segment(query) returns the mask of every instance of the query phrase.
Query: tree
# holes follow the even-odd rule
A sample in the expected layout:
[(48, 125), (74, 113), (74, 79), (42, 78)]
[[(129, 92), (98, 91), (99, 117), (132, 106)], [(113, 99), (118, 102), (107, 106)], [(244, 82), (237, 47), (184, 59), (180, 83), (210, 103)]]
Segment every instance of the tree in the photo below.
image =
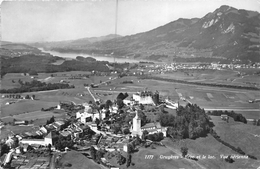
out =
[(152, 140), (150, 141), (155, 141), (155, 136), (153, 134), (149, 134), (147, 137), (147, 139)]
[(257, 126), (260, 126), (260, 118), (257, 122)]
[(134, 145), (132, 143), (128, 143), (130, 144), (127, 144), (127, 147), (128, 153), (133, 153), (135, 148), (134, 149)]
[(92, 145), (90, 149), (90, 154), (93, 160), (96, 161), (96, 150)]
[(104, 104), (100, 104), (99, 109), (101, 110), (107, 107), (106, 106), (105, 104)]
[(119, 109), (123, 108), (124, 104), (123, 100), (119, 99), (117, 99), (117, 105)]
[(119, 100), (123, 100), (129, 95), (126, 96), (125, 94), (121, 93), (119, 93), (116, 99)]
[(140, 117), (141, 121), (141, 126), (144, 126), (147, 122), (148, 121), (146, 117), (146, 116), (143, 111), (139, 110), (137, 110), (138, 112), (138, 116)]
[(46, 125), (51, 124), (51, 123), (55, 122), (54, 116), (53, 116), (48, 120), (46, 121)]
[(51, 152), (51, 144), (48, 144), (48, 150), (50, 154)]
[(123, 130), (123, 134), (125, 134), (125, 135), (130, 133), (130, 130), (127, 128)]
[(158, 141), (160, 141), (164, 139), (164, 136), (162, 132), (159, 132), (158, 135)]
[(141, 104), (139, 106), (141, 110), (144, 110), (144, 106), (145, 105)]
[(139, 136), (139, 135), (136, 136), (135, 145), (140, 145), (142, 141)]
[(97, 117), (96, 119), (95, 122), (98, 126), (100, 122), (100, 121)]
[(101, 104), (99, 103), (101, 102), (97, 101), (95, 102), (97, 106)]
[(114, 134), (116, 134), (120, 132), (121, 130), (121, 128), (119, 124), (117, 122), (116, 125), (115, 123), (113, 127), (112, 127), (114, 131)]
[(181, 147), (182, 158), (183, 157), (185, 157), (188, 153), (188, 148), (186, 147)]
[(34, 70), (30, 70), (29, 73), (30, 76), (34, 75), (38, 75), (38, 73)]
[(15, 148), (18, 147), (19, 143), (19, 141), (17, 137), (12, 138), (14, 139), (14, 142), (11, 146), (11, 148)]
[(144, 130), (142, 134), (142, 139), (145, 140), (147, 139), (147, 135), (150, 133), (146, 130)]
[(46, 125), (50, 124), (49, 120), (47, 120), (46, 123)]
[(1, 156), (6, 153), (8, 153), (10, 149), (8, 145), (3, 143), (0, 144), (1, 152), (0, 156)]
[(119, 165), (123, 165), (126, 161), (126, 158), (119, 153), (117, 155), (117, 162)]
[(131, 163), (131, 158), (132, 158), (131, 154), (128, 153), (127, 156), (126, 162), (126, 166), (129, 167)]
[(104, 153), (100, 150), (98, 151), (96, 151), (96, 160), (100, 162), (102, 157), (103, 157)]
[(105, 108), (107, 108), (107, 109), (113, 105), (113, 102), (111, 100), (107, 100), (105, 104)]
[(26, 95), (25, 99), (30, 99), (30, 96), (28, 95)]
[(53, 115), (50, 119), (50, 123), (56, 122), (55, 121), (55, 119)]

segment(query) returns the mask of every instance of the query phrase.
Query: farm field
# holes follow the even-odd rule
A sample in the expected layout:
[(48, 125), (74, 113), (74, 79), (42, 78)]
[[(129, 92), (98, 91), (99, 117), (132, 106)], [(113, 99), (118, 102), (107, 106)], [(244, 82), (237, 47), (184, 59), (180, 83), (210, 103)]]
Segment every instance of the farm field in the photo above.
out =
[(37, 129), (39, 128), (32, 126), (19, 126), (5, 125), (4, 127), (0, 129), (1, 132), (0, 139), (7, 138), (7, 136), (14, 133), (17, 134), (25, 132), (30, 132), (39, 130)]
[(256, 156), (259, 160), (260, 158), (260, 146), (259, 148), (260, 142), (260, 137), (255, 137), (254, 134), (260, 134), (259, 130), (260, 132), (259, 126), (249, 125), (239, 122), (235, 122), (231, 117), (228, 123), (224, 121), (218, 116), (211, 116), (212, 122), (215, 124), (214, 129), (220, 137), (223, 140), (231, 144), (236, 147), (239, 147), (248, 154), (250, 154)]
[(20, 87), (20, 84), (18, 82), (19, 79), (26, 82), (29, 82), (33, 80), (30, 76), (25, 76), (21, 73), (9, 73), (5, 75), (0, 81), (1, 90), (2, 89), (8, 89)]
[(160, 74), (154, 75), (156, 76), (164, 78), (168, 78), (172, 79), (189, 81), (194, 82), (200, 82), (207, 83), (235, 85), (248, 86), (255, 86), (260, 87), (260, 79), (259, 75), (254, 75), (253, 73), (257, 71), (257, 69), (246, 72), (241, 71), (244, 75), (238, 74), (239, 70), (180, 70), (175, 72)]
[(92, 72), (78, 71), (73, 71), (69, 72), (65, 72), (49, 73), (38, 73), (38, 75), (33, 76), (25, 75), (21, 73), (8, 73), (2, 78), (0, 82), (1, 85), (1, 89), (8, 89), (13, 88), (20, 87), (20, 84), (18, 82), (19, 78), (22, 81), (29, 82), (33, 80), (36, 80), (47, 83), (58, 83), (62, 81), (65, 81), (72, 85), (75, 85), (76, 87), (81, 86), (83, 86), (83, 84), (89, 84), (93, 83), (95, 84), (106, 81), (110, 78), (114, 76), (115, 78), (115, 75), (107, 76), (89, 76), (89, 78), (85, 77), (80, 78), (82, 79), (72, 78), (73, 77), (77, 77), (78, 75), (85, 76), (92, 74), (90, 73)]
[(19, 100), (18, 102), (10, 105), (2, 105), (1, 108), (1, 118), (4, 117), (8, 116), (12, 116), (22, 114), (26, 112), (32, 112), (37, 111), (42, 109), (40, 108), (47, 108), (55, 106), (59, 103), (57, 102), (48, 102), (37, 100)]
[(27, 120), (27, 121), (31, 120), (42, 119), (51, 118), (52, 116), (57, 117), (64, 116), (64, 114), (56, 113), (49, 111), (33, 111), (35, 112), (31, 112), (17, 115), (13, 116), (15, 119), (20, 120)]
[(73, 102), (77, 104), (82, 104), (80, 103), (86, 102), (93, 99), (91, 97), (85, 88), (81, 87), (82, 88), (68, 89), (60, 89), (56, 91), (35, 93), (37, 99), (48, 102), (59, 102), (66, 101)]

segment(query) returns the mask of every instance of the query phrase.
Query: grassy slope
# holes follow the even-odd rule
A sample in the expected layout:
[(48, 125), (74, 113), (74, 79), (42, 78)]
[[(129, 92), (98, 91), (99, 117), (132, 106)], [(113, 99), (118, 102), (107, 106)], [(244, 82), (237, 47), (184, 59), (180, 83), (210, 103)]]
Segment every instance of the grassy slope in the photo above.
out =
[(215, 129), (218, 135), (225, 141), (236, 147), (240, 147), (245, 153), (253, 155), (260, 159), (260, 146), (259, 148), (260, 143), (260, 139), (259, 137), (255, 137), (251, 134), (260, 134), (260, 127), (258, 126), (248, 125), (238, 122), (234, 122), (232, 118), (230, 118), (229, 123), (227, 123), (221, 120), (220, 117), (216, 117), (212, 116), (212, 119), (215, 125), (214, 129)]
[[(238, 154), (217, 141), (211, 136), (207, 136), (206, 138), (200, 138), (195, 140), (187, 139), (184, 140), (179, 143), (177, 142), (175, 143), (171, 141), (164, 141), (164, 145), (165, 144), (178, 150), (180, 150), (180, 147), (184, 146), (188, 146), (189, 155), (195, 155), (193, 156), (202, 155), (200, 156), (204, 155), (208, 158), (205, 159), (201, 159), (197, 162), (206, 168), (210, 168), (214, 169), (225, 168), (233, 169), (242, 168), (253, 168), (260, 165), (260, 161), (253, 160), (249, 159), (235, 159), (235, 162), (231, 164), (226, 162), (222, 159), (220, 157), (221, 154), (225, 155)], [(208, 159), (209, 154), (210, 156), (214, 156), (217, 158), (213, 159)]]
[[(100, 166), (91, 160), (87, 158), (83, 155), (82, 154), (75, 151), (70, 151), (62, 157), (60, 161), (63, 165), (62, 169), (103, 169)], [(69, 163), (73, 165), (70, 167), (65, 167), (64, 165), (65, 163)]]

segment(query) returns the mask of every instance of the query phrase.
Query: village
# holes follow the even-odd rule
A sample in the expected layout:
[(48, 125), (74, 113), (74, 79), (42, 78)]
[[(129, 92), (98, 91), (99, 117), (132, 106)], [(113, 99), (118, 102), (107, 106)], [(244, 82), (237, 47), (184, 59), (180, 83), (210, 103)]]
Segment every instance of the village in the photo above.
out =
[[(150, 112), (154, 114), (162, 112), (166, 107), (175, 111), (178, 107), (178, 103), (172, 101), (167, 98), (163, 100), (158, 91), (141, 91), (130, 96), (126, 93), (120, 93), (115, 101), (107, 100), (102, 102), (96, 98), (94, 102), (90, 101), (81, 105), (76, 105), (71, 102), (61, 102), (55, 107), (51, 107), (50, 109), (63, 112), (67, 115), (64, 119), (51, 117), (45, 125), (39, 126), (37, 131), (33, 132), (29, 131), (22, 133), (13, 133), (6, 138), (1, 140), (4, 144), (1, 151), (5, 151), (4, 145), (7, 151), (1, 158), (2, 168), (15, 168), (19, 169), (36, 168), (43, 169), (50, 168), (52, 169), (60, 167), (59, 160), (63, 154), (71, 150), (80, 152), (90, 159), (107, 168), (118, 168), (122, 165), (130, 166), (132, 163), (129, 154), (137, 150), (139, 146), (148, 147), (154, 144), (164, 146), (160, 142), (166, 135), (167, 127), (162, 127), (158, 120), (147, 120), (144, 112)], [(13, 125), (31, 125), (24, 121), (15, 121)]]

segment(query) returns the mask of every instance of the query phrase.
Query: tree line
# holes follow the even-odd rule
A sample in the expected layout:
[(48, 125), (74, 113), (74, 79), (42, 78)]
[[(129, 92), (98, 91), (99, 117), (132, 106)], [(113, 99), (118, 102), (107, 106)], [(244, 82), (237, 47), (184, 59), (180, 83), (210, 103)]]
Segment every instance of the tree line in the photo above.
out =
[(30, 82), (24, 82), (20, 80), (17, 82), (19, 82), (21, 86), (18, 88), (6, 89), (2, 89), (1, 88), (0, 93), (19, 93), (30, 92), (41, 91), (50, 90), (61, 89), (65, 89), (74, 88), (74, 85), (65, 84), (61, 83), (48, 83), (42, 82), (35, 80), (34, 80)]
[(56, 72), (77, 71), (91, 71), (110, 72), (109, 68), (105, 65), (109, 63), (110, 62), (104, 61), (82, 62), (83, 61), (75, 60), (68, 60), (64, 61), (61, 65), (53, 65), (52, 63), (64, 58), (49, 56), (44, 56), (31, 54), (29, 55), (23, 55), (25, 56), (10, 58), (12, 57), (1, 57), (1, 77), (8, 73), (28, 73), (32, 75), (37, 75), (37, 73), (52, 73)]
[(210, 112), (212, 111), (208, 111), (208, 114), (214, 116), (228, 115), (228, 116), (233, 118), (235, 122), (236, 121), (242, 122), (246, 124), (247, 124), (247, 119), (241, 114), (236, 113), (233, 111), (227, 111), (217, 110), (213, 110), (215, 111)]

